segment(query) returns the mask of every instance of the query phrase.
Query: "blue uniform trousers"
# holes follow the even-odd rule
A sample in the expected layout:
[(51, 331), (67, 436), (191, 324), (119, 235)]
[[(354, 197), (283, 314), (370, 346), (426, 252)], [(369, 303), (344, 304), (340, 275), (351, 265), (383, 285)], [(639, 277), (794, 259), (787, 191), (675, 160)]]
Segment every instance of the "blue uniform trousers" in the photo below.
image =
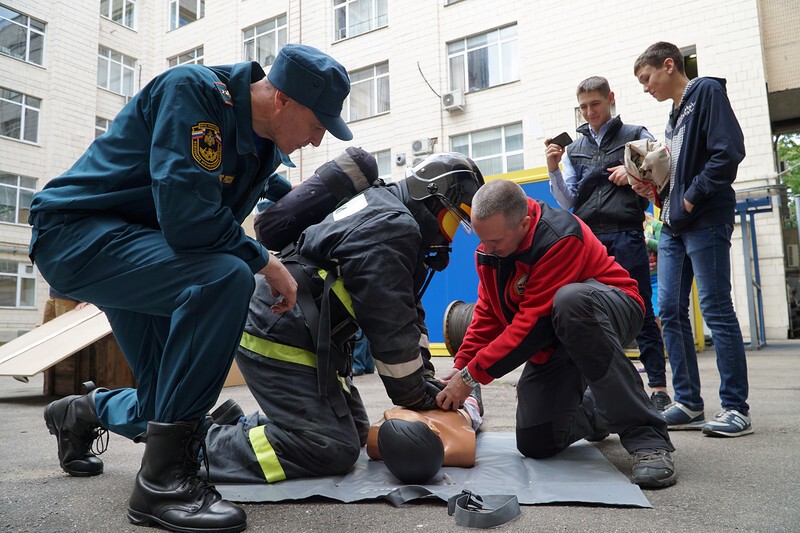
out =
[(145, 431), (148, 421), (171, 422), (197, 420), (206, 414), (216, 401), (231, 364), (245, 324), (249, 300), (255, 286), (253, 273), (244, 260), (228, 253), (177, 253), (170, 247), (161, 231), (125, 221), (112, 214), (58, 213), (37, 212), (32, 215), (33, 232), (32, 257), (43, 276), (55, 289), (76, 299), (93, 303), (104, 311), (137, 381), (137, 389), (119, 389), (95, 394), (97, 413), (104, 428), (131, 438)]

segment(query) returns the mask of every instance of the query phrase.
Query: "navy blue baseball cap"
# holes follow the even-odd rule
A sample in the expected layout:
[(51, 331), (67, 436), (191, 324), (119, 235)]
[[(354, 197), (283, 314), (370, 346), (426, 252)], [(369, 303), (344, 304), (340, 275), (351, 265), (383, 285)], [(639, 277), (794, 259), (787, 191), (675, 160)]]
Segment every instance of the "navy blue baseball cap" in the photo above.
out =
[(324, 127), (333, 135), (339, 139), (348, 141), (353, 138), (352, 133), (340, 115), (344, 101), (350, 91), (350, 81), (345, 68), (330, 56), (313, 47), (300, 44), (286, 44), (280, 51), (271, 67), (267, 77), (271, 84), (290, 98), (311, 109)]

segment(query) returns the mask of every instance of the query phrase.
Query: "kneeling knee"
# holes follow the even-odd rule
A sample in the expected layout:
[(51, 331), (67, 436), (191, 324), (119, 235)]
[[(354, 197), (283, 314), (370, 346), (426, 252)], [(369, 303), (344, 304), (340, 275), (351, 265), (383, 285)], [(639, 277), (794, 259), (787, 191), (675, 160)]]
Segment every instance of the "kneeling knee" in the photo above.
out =
[(564, 446), (557, 443), (554, 437), (552, 425), (551, 423), (544, 424), (523, 429), (517, 427), (516, 434), (516, 441), (518, 451), (527, 457), (535, 459), (541, 459), (551, 457), (563, 450)]
[(359, 442), (342, 442), (332, 443), (323, 451), (317, 456), (318, 474), (323, 476), (344, 475), (351, 469), (358, 459), (360, 455), (360, 449)]

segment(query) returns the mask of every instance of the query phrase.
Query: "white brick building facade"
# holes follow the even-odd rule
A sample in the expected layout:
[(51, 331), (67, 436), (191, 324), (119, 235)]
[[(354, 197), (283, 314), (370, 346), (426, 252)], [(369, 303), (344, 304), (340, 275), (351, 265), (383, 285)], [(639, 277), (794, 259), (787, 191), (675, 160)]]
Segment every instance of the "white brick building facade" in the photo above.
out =
[[(696, 49), (699, 75), (728, 78), (728, 93), (745, 135), (747, 156), (740, 168), (736, 189), (762, 184), (775, 170), (757, 3), (753, 0), (682, 0), (649, 4), (631, 0), (584, 2), (572, 0), (554, 3), (535, 0), (450, 0), (388, 0), (387, 26), (334, 42), (334, 0), (205, 0), (205, 17), (168, 32), (169, 1), (135, 0), (135, 30), (100, 16), (97, 0), (0, 0), (4, 7), (46, 23), (44, 63), (41, 67), (0, 54), (0, 87), (42, 99), (37, 144), (0, 137), (0, 172), (38, 178), (38, 188), (70, 166), (94, 139), (96, 117), (112, 119), (126, 101), (125, 96), (97, 87), (98, 45), (135, 59), (134, 91), (167, 67), (167, 59), (202, 46), (205, 65), (243, 61), (243, 30), (283, 14), (287, 17), (288, 41), (313, 45), (333, 55), (351, 71), (389, 62), (390, 112), (351, 122), (355, 144), (371, 152), (390, 150), (392, 177), (401, 177), (404, 168), (393, 163), (403, 153), (410, 164), (412, 141), (436, 137), (435, 151), (451, 150), (450, 136), (522, 122), (524, 169), (544, 167), (543, 138), (575, 128), (575, 90), (579, 81), (594, 74), (607, 77), (616, 96), (616, 110), (626, 122), (645, 125), (658, 138), (662, 138), (670, 106), (644, 94), (632, 71), (634, 59), (650, 44), (661, 39)], [(444, 112), (439, 95), (449, 91), (447, 43), (516, 23), (519, 79), (466, 94), (464, 112)], [(756, 217), (767, 338), (786, 338), (788, 325), (781, 223), (776, 210)], [(35, 308), (0, 308), (0, 343), (37, 324), (48, 288), (39, 276)], [(287, 172), (293, 182), (301, 179), (349, 145), (327, 135), (320, 148), (305, 148), (291, 156), (298, 167)], [(737, 224), (732, 251), (735, 302), (745, 337), (750, 337), (740, 230)], [(0, 223), (0, 260), (24, 260), (30, 231), (25, 224)]]

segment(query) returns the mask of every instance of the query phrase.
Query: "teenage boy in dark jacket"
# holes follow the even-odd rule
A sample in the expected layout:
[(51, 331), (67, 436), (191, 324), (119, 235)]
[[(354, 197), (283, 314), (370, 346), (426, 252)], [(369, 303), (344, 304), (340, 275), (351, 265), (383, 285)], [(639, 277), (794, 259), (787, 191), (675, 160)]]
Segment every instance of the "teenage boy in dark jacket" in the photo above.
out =
[[(665, 141), (672, 158), (669, 187), (661, 193), (663, 229), (658, 246), (659, 305), (665, 343), (673, 374), (674, 402), (663, 414), (670, 429), (700, 429), (708, 436), (735, 437), (753, 433), (747, 400), (748, 386), (746, 360), (741, 331), (732, 303), (730, 276), (730, 241), (733, 228), (736, 201), (732, 183), (736, 178), (738, 166), (745, 156), (743, 134), (727, 97), (724, 79), (710, 78), (688, 79), (685, 73), (682, 53), (673, 43), (657, 42), (643, 52), (635, 62), (634, 73), (646, 92), (659, 101), (671, 99), (673, 104), (665, 134)], [(722, 407), (713, 420), (706, 423), (696, 354), (688, 313), (689, 294), (694, 277), (697, 281), (701, 312), (712, 333), (721, 381), (719, 393)], [(648, 195), (641, 187), (633, 187), (640, 195)]]

